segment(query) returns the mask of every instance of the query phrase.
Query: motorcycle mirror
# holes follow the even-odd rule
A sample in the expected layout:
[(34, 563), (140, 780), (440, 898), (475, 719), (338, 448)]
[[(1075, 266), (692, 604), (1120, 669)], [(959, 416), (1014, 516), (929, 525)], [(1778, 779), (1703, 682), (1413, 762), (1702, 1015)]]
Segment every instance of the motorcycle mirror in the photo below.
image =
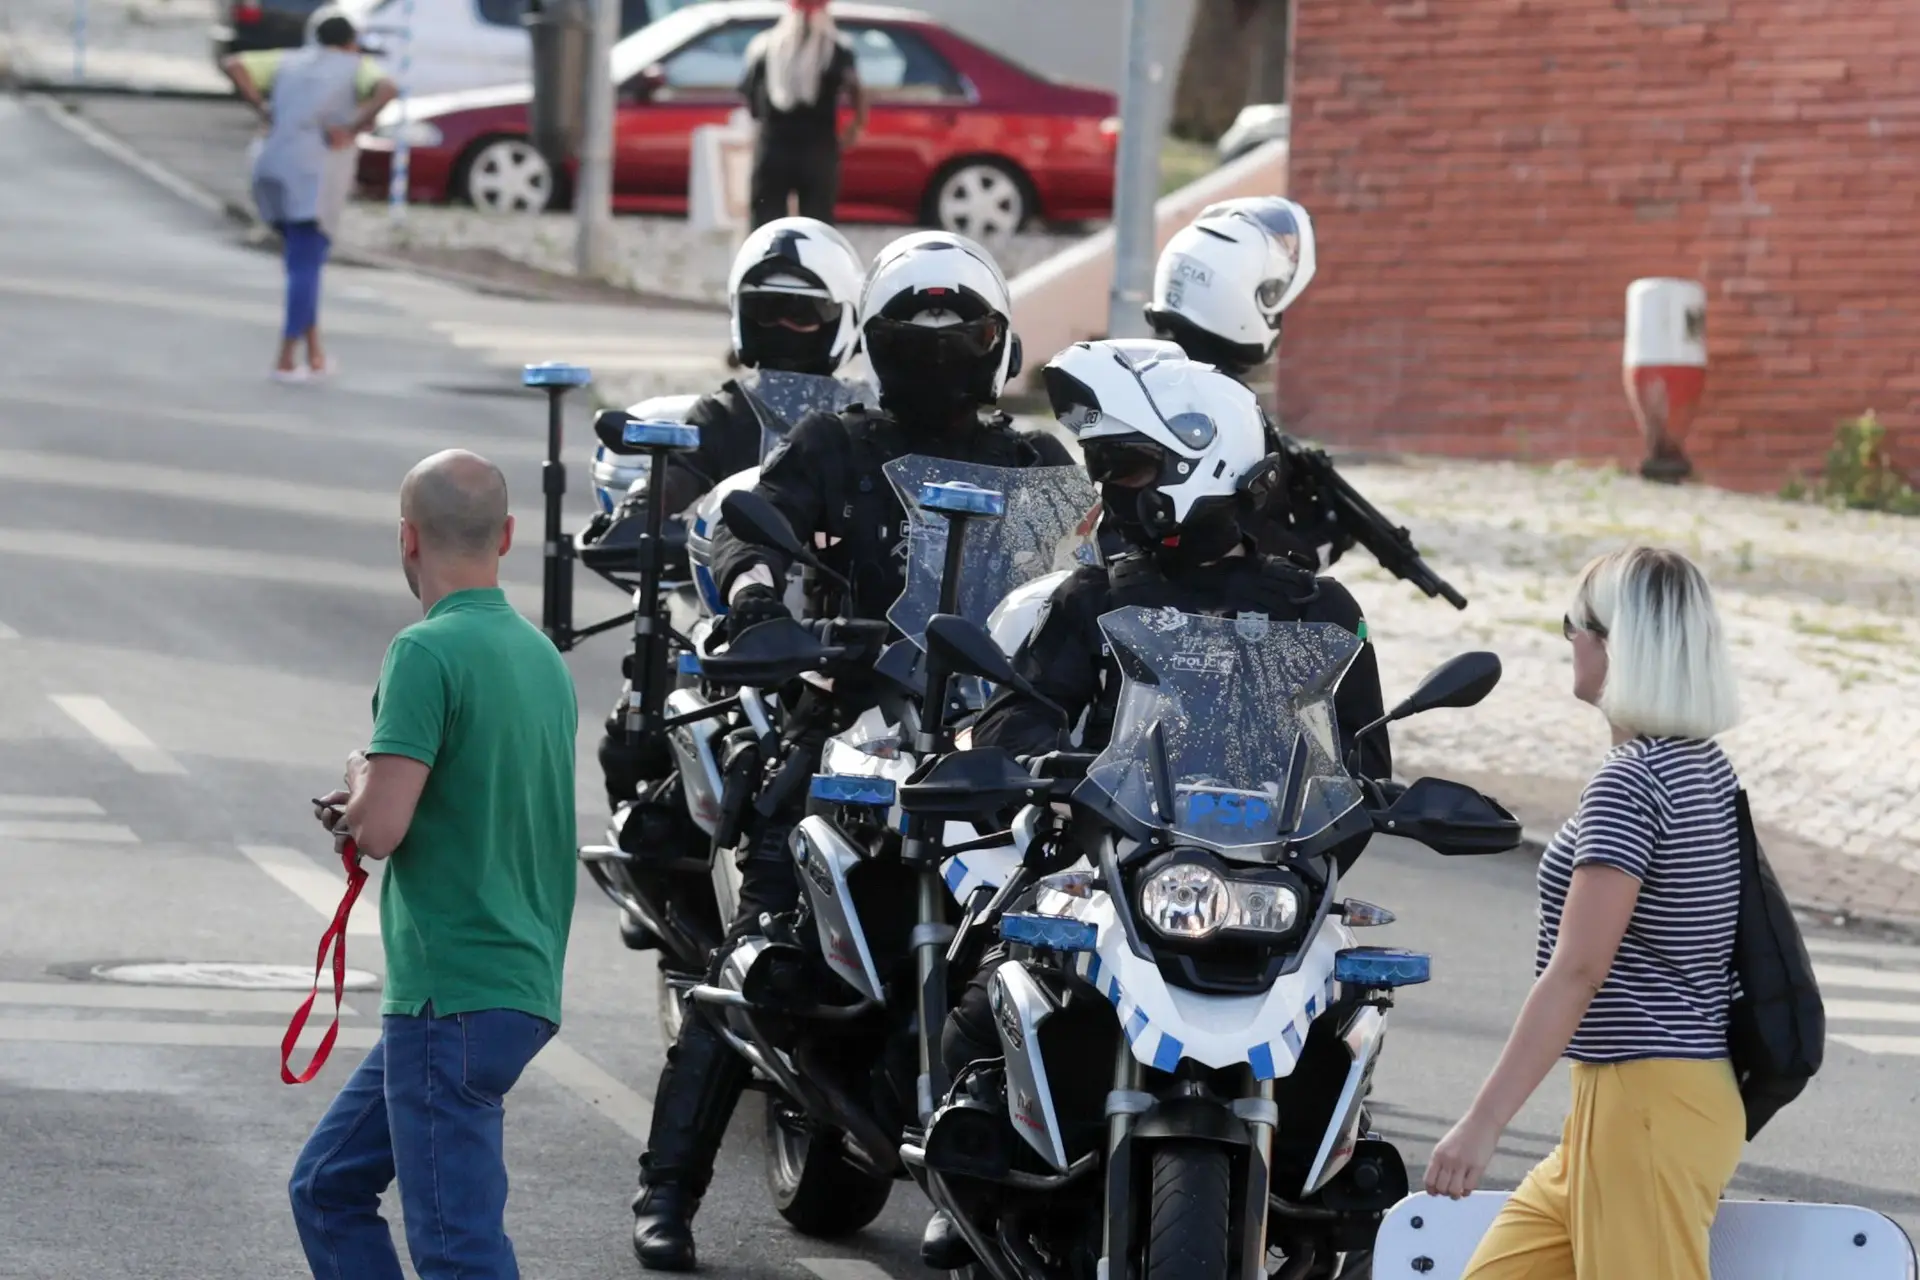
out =
[(783, 552), (792, 559), (809, 562), (813, 557), (800, 541), (785, 516), (766, 499), (751, 491), (743, 489), (727, 494), (722, 503), (722, 517), (728, 529), (744, 541)]
[(1009, 658), (981, 625), (956, 614), (935, 614), (928, 622), (925, 634), (926, 651), (931, 658), (953, 673), (976, 676), (995, 685), (1004, 685), (1038, 701), (1064, 717), (1064, 710), (1036, 691), (1030, 683), (1015, 671)]
[(1429, 674), (1413, 692), (1390, 713), (1390, 720), (1398, 720), (1439, 708), (1464, 708), (1477, 705), (1497, 686), (1502, 674), (1502, 663), (1497, 654), (1485, 650), (1460, 654), (1448, 660)]

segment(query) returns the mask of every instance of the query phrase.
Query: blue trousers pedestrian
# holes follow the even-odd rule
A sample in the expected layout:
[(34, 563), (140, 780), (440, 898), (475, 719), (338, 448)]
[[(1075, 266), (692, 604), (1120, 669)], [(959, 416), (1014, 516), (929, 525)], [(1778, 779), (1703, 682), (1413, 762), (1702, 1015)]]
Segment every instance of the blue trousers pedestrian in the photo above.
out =
[(556, 1032), (552, 1023), (514, 1010), (491, 1010), (436, 1018), (430, 1006), (419, 1016), (386, 1016), (381, 1038), (349, 1079), (298, 1157), (289, 1188), (293, 1214), (315, 1280), (403, 1280), (391, 1232), (380, 1213), (380, 1196), (397, 1178), (410, 1255), (420, 1280), (517, 1280), (520, 1271), (503, 1223), (508, 1187), (503, 1148), (503, 1100), (526, 1066)]
[(317, 324), (321, 273), (329, 251), (330, 241), (316, 221), (281, 223), (287, 287), (283, 338), (290, 342), (302, 337)]

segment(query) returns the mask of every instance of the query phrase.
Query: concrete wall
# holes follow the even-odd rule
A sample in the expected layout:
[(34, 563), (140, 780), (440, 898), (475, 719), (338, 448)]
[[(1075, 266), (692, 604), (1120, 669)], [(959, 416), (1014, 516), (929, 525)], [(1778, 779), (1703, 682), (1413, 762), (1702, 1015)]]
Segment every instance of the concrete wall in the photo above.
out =
[(1287, 422), (1318, 438), (1462, 454), (1639, 460), (1639, 440), (1620, 385), (1625, 287), (1638, 276), (1682, 276), (1707, 284), (1707, 393), (1687, 447), (1706, 480), (1762, 490), (1819, 467), (1837, 420), (1876, 408), (1899, 461), (1920, 468), (1920, 92), (1920, 2), (1899, 0), (1296, 0), (1291, 191), (1315, 216), (1320, 274), (1286, 322), (1279, 395)]
[[(1124, 66), (1123, 23), (1126, 0), (890, 0), (930, 14), (975, 41), (1031, 69), (1064, 80), (1119, 92)], [(1177, 76), (1193, 14), (1194, 0), (1149, 0), (1155, 24), (1155, 55), (1163, 61), (1168, 84)]]

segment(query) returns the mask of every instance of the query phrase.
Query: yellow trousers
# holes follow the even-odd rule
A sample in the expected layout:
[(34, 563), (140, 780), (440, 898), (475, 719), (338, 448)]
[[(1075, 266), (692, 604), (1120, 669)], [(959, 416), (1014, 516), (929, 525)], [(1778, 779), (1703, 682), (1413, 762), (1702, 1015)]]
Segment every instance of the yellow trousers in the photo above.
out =
[(1745, 1112), (1729, 1062), (1652, 1059), (1607, 1065), (1573, 1064), (1573, 1100), (1560, 1145), (1529, 1174), (1499, 1213), (1467, 1267), (1463, 1280), (1709, 1280), (1709, 1238), (1720, 1196), (1735, 1171), (1744, 1145)]

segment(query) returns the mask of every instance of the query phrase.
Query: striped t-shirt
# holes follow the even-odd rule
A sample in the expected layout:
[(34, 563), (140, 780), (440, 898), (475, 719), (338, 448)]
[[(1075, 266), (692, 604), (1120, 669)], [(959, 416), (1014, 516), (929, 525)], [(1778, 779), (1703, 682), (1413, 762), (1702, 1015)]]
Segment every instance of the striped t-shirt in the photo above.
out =
[(1573, 869), (1590, 862), (1619, 868), (1642, 882), (1635, 908), (1610, 970), (1567, 1049), (1568, 1058), (1600, 1064), (1646, 1058), (1714, 1059), (1726, 1056), (1727, 1015), (1733, 992), (1731, 965), (1739, 891), (1737, 777), (1721, 749), (1710, 739), (1638, 738), (1615, 747), (1585, 788), (1574, 816), (1556, 833), (1539, 866), (1540, 922), (1536, 972), (1543, 971), (1554, 950)]

